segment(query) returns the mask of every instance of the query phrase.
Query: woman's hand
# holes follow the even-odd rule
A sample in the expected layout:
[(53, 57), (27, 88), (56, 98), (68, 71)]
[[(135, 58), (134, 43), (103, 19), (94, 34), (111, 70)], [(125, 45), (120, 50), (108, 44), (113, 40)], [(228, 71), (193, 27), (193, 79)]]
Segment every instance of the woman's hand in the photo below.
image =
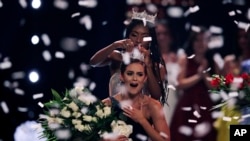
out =
[(116, 48), (120, 48), (126, 50), (124, 51), (131, 52), (133, 50), (134, 46), (134, 44), (131, 39), (122, 39), (124, 40), (119, 40), (113, 43), (118, 47)]
[(136, 122), (140, 123), (139, 122), (145, 119), (144, 114), (143, 116), (142, 110), (137, 109), (132, 107), (125, 107), (123, 108), (124, 114), (124, 115), (130, 118)]

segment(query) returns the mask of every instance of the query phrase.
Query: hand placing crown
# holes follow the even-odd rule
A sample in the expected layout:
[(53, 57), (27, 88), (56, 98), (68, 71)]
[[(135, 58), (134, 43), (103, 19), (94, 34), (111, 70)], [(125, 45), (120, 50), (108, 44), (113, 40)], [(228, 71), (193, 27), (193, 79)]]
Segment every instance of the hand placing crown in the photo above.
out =
[(142, 12), (138, 12), (134, 10), (136, 9), (132, 9), (132, 18), (130, 19), (135, 19), (142, 20), (145, 26), (146, 22), (149, 22), (153, 24), (155, 23), (155, 21), (157, 14), (153, 15), (149, 15), (145, 10)]

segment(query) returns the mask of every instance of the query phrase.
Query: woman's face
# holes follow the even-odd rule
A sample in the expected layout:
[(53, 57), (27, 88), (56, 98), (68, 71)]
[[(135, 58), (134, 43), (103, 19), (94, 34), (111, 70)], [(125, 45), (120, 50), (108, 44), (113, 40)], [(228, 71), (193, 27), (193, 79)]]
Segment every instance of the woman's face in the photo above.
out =
[(163, 24), (160, 24), (156, 25), (156, 30), (157, 40), (160, 47), (169, 47), (171, 43), (172, 40), (171, 37), (169, 29), (164, 25)]
[(208, 47), (209, 35), (205, 33), (198, 33), (194, 40), (193, 45), (195, 55), (196, 54), (204, 54), (206, 51)]
[(247, 32), (244, 31), (246, 30), (240, 29), (239, 28), (238, 35), (238, 41), (239, 47), (243, 50), (244, 50), (248, 49), (248, 45)]
[(132, 63), (127, 66), (124, 73), (122, 74), (121, 75), (121, 80), (123, 81), (128, 93), (131, 94), (140, 94), (142, 91), (142, 89), (147, 78), (146, 73), (145, 75), (145, 70), (143, 65), (137, 62), (136, 63)]
[(145, 42), (145, 40), (143, 43), (143, 38), (146, 37), (150, 37), (149, 30), (146, 26), (140, 25), (138, 25), (134, 27), (129, 35), (129, 39), (131, 39), (134, 44), (135, 48), (136, 47), (139, 45), (143, 45), (141, 46), (147, 49), (149, 48), (149, 42)]

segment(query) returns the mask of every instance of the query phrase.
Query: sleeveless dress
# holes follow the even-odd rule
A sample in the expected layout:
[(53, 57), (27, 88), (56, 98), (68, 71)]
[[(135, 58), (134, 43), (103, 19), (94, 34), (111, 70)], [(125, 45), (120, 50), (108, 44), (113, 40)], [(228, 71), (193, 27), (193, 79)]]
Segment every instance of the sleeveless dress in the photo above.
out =
[[(192, 141), (196, 140), (203, 141), (215, 141), (217, 133), (213, 125), (214, 120), (212, 118), (210, 109), (212, 108), (213, 104), (213, 103), (209, 96), (208, 89), (206, 85), (202, 79), (201, 81), (197, 83), (193, 86), (184, 90), (182, 95), (177, 105), (172, 118), (172, 122), (170, 127), (171, 135), (171, 141)], [(193, 75), (197, 73), (197, 70), (199, 66), (193, 59), (189, 59), (188, 62), (187, 67), (187, 71), (186, 76), (188, 77)]]
[[(133, 131), (131, 135), (128, 137), (130, 138), (134, 141), (141, 141), (145, 138), (149, 138), (147, 136), (147, 134), (143, 128), (140, 124), (127, 117), (124, 115), (122, 116), (126, 118), (125, 120), (126, 124), (132, 125), (133, 127)], [(117, 115), (116, 116), (120, 117), (120, 116), (123, 112), (120, 106), (119, 101), (118, 101), (113, 97), (109, 97), (111, 101), (112, 105), (112, 107), (116, 113)], [(150, 123), (152, 123), (151, 120)], [(145, 139), (144, 141), (146, 141)]]

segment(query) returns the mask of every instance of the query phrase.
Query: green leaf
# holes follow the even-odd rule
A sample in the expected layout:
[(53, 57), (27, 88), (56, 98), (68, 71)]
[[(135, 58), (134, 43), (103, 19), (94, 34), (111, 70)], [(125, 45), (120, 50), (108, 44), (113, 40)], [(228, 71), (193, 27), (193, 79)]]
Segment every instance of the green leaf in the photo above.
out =
[(62, 99), (60, 95), (56, 90), (52, 89), (51, 88), (52, 94), (53, 95), (55, 100), (58, 101), (62, 101)]

